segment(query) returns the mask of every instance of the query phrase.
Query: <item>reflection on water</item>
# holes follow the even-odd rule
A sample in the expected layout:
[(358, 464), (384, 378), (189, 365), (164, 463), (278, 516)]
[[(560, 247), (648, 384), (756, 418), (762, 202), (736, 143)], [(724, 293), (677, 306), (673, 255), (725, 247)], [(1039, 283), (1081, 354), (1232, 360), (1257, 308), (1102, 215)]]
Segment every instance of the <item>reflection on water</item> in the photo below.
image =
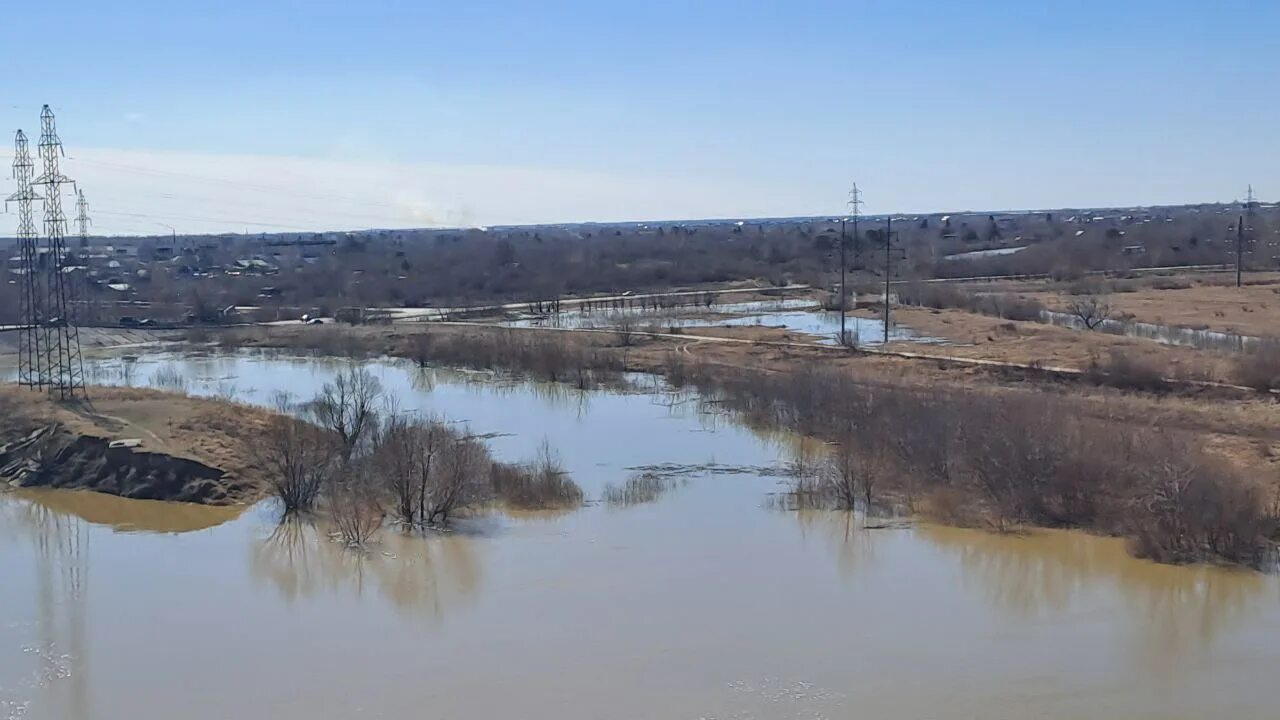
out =
[[(89, 600), (88, 587), (89, 544), (87, 531), (74, 517), (28, 498), (24, 492), (0, 493), (0, 539), (16, 540), (28, 550), (27, 579), (5, 574), (3, 588), (19, 582), (31, 595), (35, 605), (19, 616), (7, 613), (0, 633), (0, 718), (26, 718), (32, 707), (32, 696), (57, 688), (48, 699), (48, 707), (40, 709), (50, 717), (89, 717), (89, 664), (84, 660), (87, 644), (86, 607)], [(16, 607), (5, 602), (0, 608)]]
[(1173, 660), (1211, 647), (1215, 636), (1249, 620), (1261, 603), (1276, 600), (1274, 578), (1246, 570), (1204, 566), (1180, 567), (1135, 561), (1126, 551), (1123, 540), (1063, 531), (1035, 530), (1022, 534), (999, 534), (922, 524), (917, 531), (920, 536), (959, 554), (967, 586), (985, 594), (993, 604), (1012, 613), (1028, 616), (1067, 610), (1085, 593), (1103, 583), (1114, 587), (1132, 612), (1146, 621), (1136, 626), (1144, 630), (1152, 660)]
[[(635, 329), (688, 328), (725, 326), (736, 327), (777, 327), (793, 332), (817, 336), (819, 343), (837, 344), (841, 325), (839, 312), (824, 310), (810, 298), (735, 303), (714, 306), (710, 309), (684, 308), (665, 310), (631, 310), (626, 312), (634, 318)], [(519, 318), (502, 323), (514, 327), (537, 327), (606, 329), (616, 327), (619, 310), (597, 310), (589, 312), (570, 312), (530, 318)], [(884, 323), (881, 319), (847, 315), (846, 331), (855, 337), (858, 345), (872, 345), (884, 342)], [(942, 343), (941, 339), (921, 336), (905, 325), (891, 324), (888, 338), (890, 342)]]
[[(272, 508), (203, 509), (57, 491), (0, 494), (0, 718), (137, 718), (316, 717), (751, 718), (884, 717), (976, 718), (1273, 718), (1280, 694), (1271, 677), (1280, 665), (1280, 591), (1275, 577), (1218, 569), (1159, 566), (1128, 557), (1119, 541), (1063, 532), (1004, 535), (932, 526), (868, 530), (850, 513), (769, 511), (764, 500), (785, 482), (777, 469), (812, 456), (817, 447), (786, 435), (741, 428), (685, 392), (578, 393), (380, 361), (370, 364), (403, 409), (440, 415), (488, 434), (495, 456), (509, 460), (527, 457), (547, 437), (590, 498), (644, 470), (681, 476), (680, 489), (616, 512), (603, 503), (559, 515), (498, 515), (454, 533), (421, 536), (389, 530), (367, 555), (347, 551), (308, 524), (278, 525)], [(213, 394), (233, 383), (241, 401), (267, 403), (278, 389), (306, 398), (347, 363), (240, 354), (214, 357), (142, 356), (135, 361), (140, 385), (171, 363), (192, 393)]]
[(355, 598), (378, 597), (404, 615), (442, 618), (448, 610), (462, 606), (473, 600), (480, 585), (480, 542), (464, 533), (423, 534), (388, 531), (370, 552), (352, 552), (330, 538), (314, 524), (293, 518), (280, 523), (263, 539), (250, 545), (250, 571), (253, 577), (270, 583), (286, 601), (295, 602), (308, 599), (320, 593), (351, 593)]
[(14, 490), (9, 499), (23, 504), (42, 507), (59, 516), (72, 516), (122, 532), (179, 533), (210, 528), (235, 519), (244, 511), (244, 507), (226, 506), (208, 506), (185, 503), (171, 503), (147, 500), (131, 500), (108, 494), (74, 490), (67, 491), (31, 488)]

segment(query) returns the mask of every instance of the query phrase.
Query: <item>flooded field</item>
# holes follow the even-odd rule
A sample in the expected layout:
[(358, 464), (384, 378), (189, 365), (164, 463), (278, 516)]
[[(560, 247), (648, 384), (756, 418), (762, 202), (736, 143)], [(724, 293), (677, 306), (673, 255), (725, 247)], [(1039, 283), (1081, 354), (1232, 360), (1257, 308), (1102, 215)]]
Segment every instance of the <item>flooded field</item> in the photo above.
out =
[[(819, 343), (838, 344), (840, 328), (840, 312), (823, 310), (813, 299), (792, 298), (788, 299), (717, 304), (709, 308), (681, 308), (653, 311), (627, 310), (633, 319), (634, 329), (664, 331), (669, 328), (730, 327), (779, 327), (791, 332), (813, 335)], [(595, 310), (588, 312), (569, 311), (545, 316), (516, 318), (503, 323), (513, 327), (543, 327), (603, 329), (617, 327), (619, 310)], [(858, 345), (872, 345), (884, 342), (884, 325), (883, 320), (847, 314), (846, 330), (854, 335)], [(941, 339), (922, 336), (906, 326), (891, 323), (888, 342), (941, 343)]]
[[(654, 391), (587, 393), (387, 362), (370, 365), (405, 410), (430, 410), (485, 434), (500, 459), (525, 459), (547, 438), (593, 503), (573, 514), (478, 517), (443, 535), (405, 537), (389, 530), (368, 554), (348, 552), (308, 525), (279, 525), (269, 503), (244, 510), (163, 504), (57, 491), (0, 493), (0, 718), (503, 718), (1050, 718), (1274, 718), (1280, 693), (1272, 679), (1280, 664), (1280, 584), (1274, 576), (1212, 568), (1162, 566), (1130, 558), (1119, 541), (1065, 532), (1006, 535), (928, 526), (867, 530), (846, 513), (781, 512), (767, 506), (802, 443), (751, 431), (683, 396)], [(244, 354), (201, 358), (161, 355), (97, 362), (87, 370), (97, 382), (151, 384), (264, 404), (277, 389), (307, 398), (345, 363)], [(664, 480), (628, 487), (627, 481), (643, 471)]]

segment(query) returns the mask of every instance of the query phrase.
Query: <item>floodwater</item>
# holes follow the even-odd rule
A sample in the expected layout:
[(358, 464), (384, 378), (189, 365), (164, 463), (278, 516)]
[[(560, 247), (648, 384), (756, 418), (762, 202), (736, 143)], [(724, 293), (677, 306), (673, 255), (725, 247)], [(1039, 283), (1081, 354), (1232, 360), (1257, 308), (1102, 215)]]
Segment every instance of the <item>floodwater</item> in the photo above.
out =
[[(0, 493), (0, 719), (189, 718), (689, 718), (1049, 718), (1274, 718), (1280, 705), (1280, 585), (1273, 576), (1214, 568), (1161, 566), (1128, 557), (1121, 542), (1065, 532), (1006, 535), (928, 526), (867, 530), (846, 513), (773, 511), (766, 501), (802, 444), (790, 438), (753, 433), (683, 396), (660, 392), (587, 393), (388, 363), (370, 364), (404, 409), (427, 409), (489, 434), (494, 452), (504, 459), (529, 458), (545, 436), (591, 499), (649, 465), (679, 481), (631, 506), (597, 502), (570, 514), (477, 519), (444, 536), (406, 537), (390, 532), (365, 556), (341, 548), (308, 526), (279, 525), (269, 504), (241, 511), (143, 502), (60, 491)], [(143, 356), (124, 374), (118, 360), (94, 365), (98, 381), (169, 382), (183, 374), (189, 391), (263, 402), (277, 389), (305, 397), (343, 366), (342, 362), (245, 355), (209, 358)]]
[[(1112, 334), (1148, 339), (1164, 344), (1188, 347), (1204, 350), (1231, 352), (1240, 352), (1250, 345), (1261, 341), (1258, 337), (1205, 329), (1190, 328), (1115, 319), (1105, 319), (1097, 329)], [(1076, 329), (1086, 329), (1083, 320), (1069, 313), (1044, 310), (1040, 316), (1049, 324)]]
[[(627, 310), (636, 317), (636, 329), (644, 329), (650, 325), (659, 328), (692, 328), (721, 326), (778, 327), (791, 332), (813, 335), (820, 344), (838, 344), (840, 329), (840, 312), (824, 310), (812, 299), (790, 298), (785, 299), (718, 304), (708, 309), (687, 307), (655, 311)], [(605, 328), (615, 327), (617, 310), (600, 309), (587, 312), (570, 311), (541, 317), (526, 317), (509, 320), (503, 324), (515, 327)], [(855, 336), (857, 345), (871, 345), (884, 343), (884, 325), (883, 320), (846, 314), (846, 331)], [(940, 339), (920, 335), (907, 326), (891, 323), (888, 340), (894, 342), (942, 343)]]

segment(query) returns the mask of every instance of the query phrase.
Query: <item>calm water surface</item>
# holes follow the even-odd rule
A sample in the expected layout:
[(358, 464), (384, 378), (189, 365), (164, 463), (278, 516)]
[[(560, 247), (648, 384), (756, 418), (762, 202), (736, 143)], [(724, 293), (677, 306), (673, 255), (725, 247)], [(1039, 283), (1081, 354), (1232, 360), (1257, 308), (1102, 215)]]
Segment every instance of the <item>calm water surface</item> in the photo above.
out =
[[(719, 304), (710, 308), (684, 307), (657, 312), (634, 310), (626, 310), (637, 318), (636, 329), (681, 327), (688, 328), (727, 326), (777, 327), (792, 332), (814, 335), (820, 344), (838, 344), (841, 325), (839, 311), (824, 311), (815, 300), (803, 298), (792, 298)], [(514, 327), (606, 328), (616, 327), (617, 310), (602, 309), (585, 312), (573, 310), (543, 317), (527, 317), (510, 320), (502, 323)], [(876, 345), (884, 342), (884, 322), (880, 319), (857, 316), (850, 313), (846, 317), (845, 330), (854, 336), (857, 345)], [(888, 342), (943, 343), (943, 339), (923, 336), (909, 327), (891, 322)]]
[[(547, 386), (475, 381), (475, 377), (386, 363), (371, 365), (405, 409), (427, 409), (495, 436), (490, 446), (506, 460), (531, 456), (544, 437), (559, 449), (574, 477), (593, 499), (643, 465), (674, 464), (687, 480), (653, 503), (621, 508), (600, 503), (560, 516), (492, 517), (428, 539), (389, 534), (366, 556), (343, 550), (306, 525), (279, 526), (269, 505), (233, 510), (132, 501), (85, 493), (24, 491), (0, 495), (0, 718), (690, 718), (1274, 718), (1280, 710), (1280, 589), (1274, 577), (1209, 568), (1172, 568), (1130, 559), (1119, 542), (1059, 531), (1012, 536), (927, 526), (866, 531), (844, 514), (778, 512), (764, 506), (782, 480), (772, 470), (792, 460), (797, 443), (758, 435), (670, 394), (571, 393)], [(305, 398), (343, 366), (340, 362), (243, 355), (217, 358), (142, 357), (124, 375), (143, 385), (160, 369), (180, 369), (192, 393), (231, 395), (259, 403), (281, 388)], [(92, 370), (99, 382), (122, 381), (120, 361), (104, 361)]]

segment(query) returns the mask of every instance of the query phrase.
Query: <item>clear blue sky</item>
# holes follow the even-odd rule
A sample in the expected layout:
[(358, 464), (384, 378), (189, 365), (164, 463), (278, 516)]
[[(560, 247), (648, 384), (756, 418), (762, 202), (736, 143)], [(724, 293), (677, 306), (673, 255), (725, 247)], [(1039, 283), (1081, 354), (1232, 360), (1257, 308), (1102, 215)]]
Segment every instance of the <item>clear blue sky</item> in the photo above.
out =
[(1230, 200), (1251, 181), (1265, 197), (1280, 196), (1280, 90), (1280, 3), (1251, 1), (1080, 2), (853, 0), (842, 2), (444, 2), (223, 0), (215, 3), (75, 0), (61, 3), (20, 2), (8, 8), (1, 54), (6, 68), (0, 129), (34, 128), (41, 102), (51, 103), (88, 196), (108, 198), (98, 225), (134, 232), (155, 218), (189, 218), (191, 228), (257, 222), (299, 227), (839, 213), (849, 181), (859, 181), (872, 212)]

